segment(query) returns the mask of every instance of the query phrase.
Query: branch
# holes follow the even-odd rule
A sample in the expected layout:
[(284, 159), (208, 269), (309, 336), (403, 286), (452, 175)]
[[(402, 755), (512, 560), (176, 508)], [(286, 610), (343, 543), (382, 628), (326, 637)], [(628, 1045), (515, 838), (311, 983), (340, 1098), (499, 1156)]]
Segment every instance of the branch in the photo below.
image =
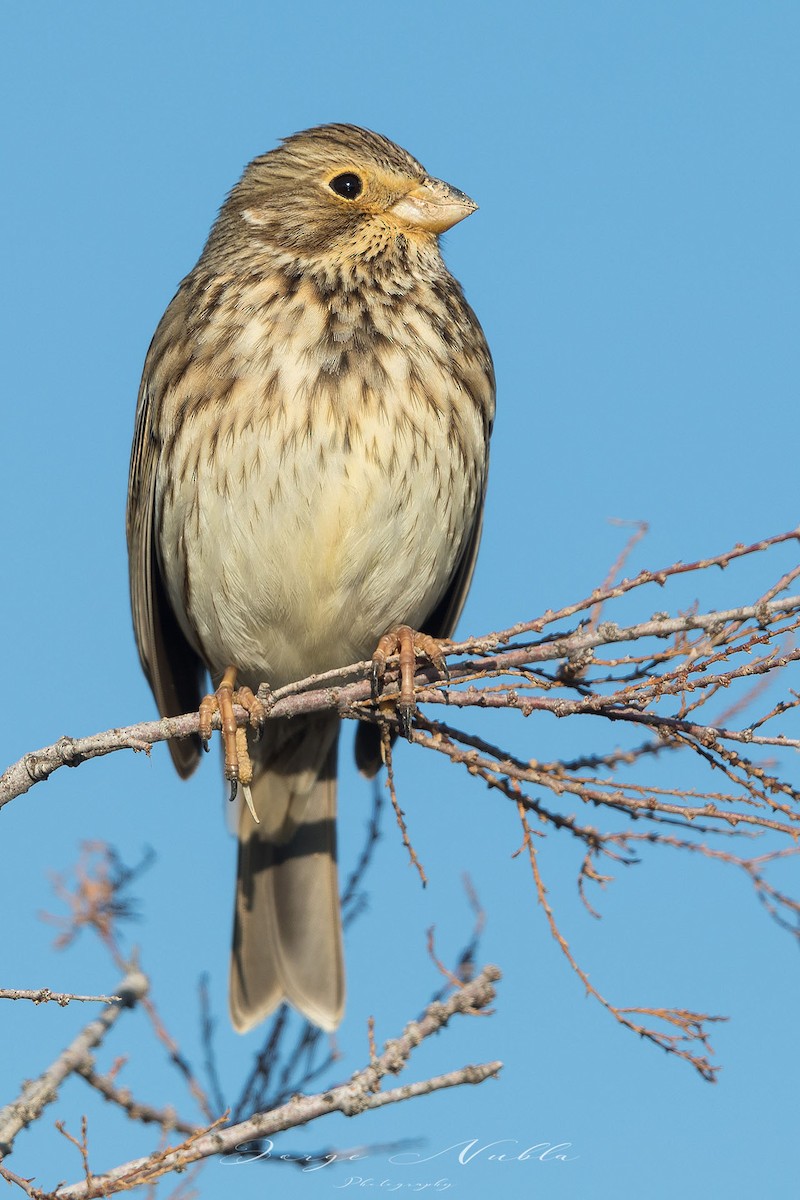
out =
[(120, 1001), (122, 997), (113, 995), (83, 995), (53, 992), (47, 987), (35, 990), (31, 989), (0, 989), (0, 999), (23, 1000), (30, 1000), (36, 1005), (48, 1002), (54, 1002), (63, 1007), (67, 1006), (71, 1001), (82, 1002), (94, 1002), (111, 1003)]
[(90, 1055), (76, 1068), (76, 1072), (108, 1101), (115, 1104), (122, 1109), (130, 1119), (139, 1121), (145, 1124), (158, 1124), (165, 1133), (174, 1130), (189, 1135), (196, 1135), (200, 1130), (197, 1124), (180, 1119), (173, 1108), (159, 1109), (153, 1106), (136, 1101), (128, 1088), (117, 1086), (113, 1073), (104, 1076), (98, 1075), (94, 1068), (94, 1061)]
[(36, 1120), (46, 1106), (56, 1099), (60, 1085), (87, 1060), (90, 1050), (100, 1044), (125, 1009), (133, 1007), (147, 992), (148, 982), (137, 968), (131, 967), (117, 989), (120, 998), (110, 1003), (100, 1015), (88, 1024), (39, 1079), (25, 1083), (19, 1099), (0, 1110), (0, 1158), (11, 1152), (16, 1134)]
[[(527, 822), (524, 806), (519, 804), (518, 809), (523, 831), (523, 848), (527, 850), (539, 902), (543, 908), (552, 935), (573, 970), (581, 980), (587, 992), (612, 1014), (619, 1023), (665, 1050), (689, 1062), (707, 1082), (716, 1082), (718, 1067), (712, 1066), (706, 1054), (693, 1050), (693, 1043), (699, 1043), (703, 1050), (711, 1052), (709, 1037), (704, 1028), (704, 1022), (721, 1022), (727, 1018), (677, 1009), (634, 1007), (622, 1008), (611, 1003), (594, 987), (585, 971), (578, 965), (556, 923), (553, 911), (547, 899), (547, 891), (540, 872), (531, 830)], [(656, 1018), (678, 1032), (671, 1033), (647, 1027), (630, 1019), (632, 1015)]]
[[(418, 713), (411, 739), (425, 749), (441, 753), (520, 807), (536, 890), (553, 933), (579, 976), (587, 982), (560, 935), (547, 903), (525, 814), (533, 813), (542, 825), (576, 838), (584, 851), (578, 877), (578, 891), (589, 912), (597, 915), (585, 894), (590, 884), (602, 888), (612, 880), (595, 867), (600, 858), (628, 866), (638, 861), (633, 848), (646, 842), (679, 850), (698, 846), (698, 838), (711, 833), (720, 840), (778, 833), (794, 847), (800, 839), (800, 789), (776, 773), (775, 763), (747, 757), (756, 746), (800, 750), (800, 740), (775, 731), (774, 721), (800, 707), (800, 695), (785, 686), (780, 700), (765, 702), (742, 729), (732, 727), (779, 673), (782, 679), (800, 663), (800, 595), (785, 594), (800, 576), (800, 567), (793, 566), (742, 604), (719, 611), (657, 612), (647, 620), (624, 626), (600, 617), (602, 608), (637, 589), (715, 567), (723, 569), (736, 560), (800, 539), (800, 528), (746, 546), (738, 545), (722, 554), (613, 582), (638, 534), (613, 566), (608, 582), (580, 601), (483, 637), (442, 644), (448, 656), (471, 655), (450, 664), (449, 678), (442, 683), (433, 667), (417, 670), (414, 696), (420, 705), (448, 705), (451, 711), (478, 708), (509, 709), (526, 717), (543, 712), (554, 718), (594, 717), (582, 727), (595, 731), (627, 729), (647, 736), (633, 747), (603, 744), (573, 753), (569, 760), (550, 762), (516, 756), (486, 740)], [(381, 725), (389, 788), (401, 828), (403, 824), (391, 766), (392, 735), (397, 729), (393, 706), (398, 674), (389, 672), (379, 705), (371, 697), (370, 663), (360, 663), (291, 684), (272, 693), (264, 686), (258, 691), (269, 720), (325, 711)], [(198, 732), (197, 712), (79, 739), (63, 738), (54, 745), (24, 757), (0, 778), (0, 807), (61, 768), (121, 749), (145, 750), (165, 739)], [(665, 1022), (678, 1033), (644, 1029), (590, 987), (591, 991), (623, 1024), (692, 1062), (709, 1079), (714, 1073), (696, 1044), (707, 1045), (698, 1015), (682, 1010), (637, 1010)], [(649, 757), (688, 749), (703, 767), (717, 772), (718, 789), (652, 786), (624, 772)], [(791, 927), (800, 905), (768, 884), (762, 872), (774, 855), (747, 860), (718, 849), (712, 856), (746, 871), (769, 913)], [(599, 809), (614, 820), (608, 831), (592, 827), (589, 814)], [(621, 817), (647, 831), (635, 833), (618, 825)], [(300, 1062), (308, 1047), (301, 1038), (293, 1061)], [(244, 727), (249, 714), (237, 708), (236, 721)], [(666, 837), (666, 827), (678, 827), (683, 837)], [(260, 1063), (256, 1073), (268, 1080), (269, 1070)], [(253, 1106), (266, 1109), (270, 1102), (263, 1098)], [(728, 688), (733, 698), (718, 704)]]
[[(648, 621), (623, 628), (607, 621), (594, 629), (580, 630), (555, 638), (490, 654), (487, 648), (481, 660), (458, 663), (450, 667), (450, 684), (507, 673), (549, 662), (582, 660), (599, 647), (653, 637), (664, 640), (694, 630), (714, 633), (727, 625), (753, 621), (764, 622), (800, 612), (800, 594), (780, 600), (672, 618), (660, 614)], [(90, 759), (125, 749), (148, 753), (153, 745), (171, 738), (183, 738), (199, 732), (199, 714), (195, 712), (176, 717), (140, 723), (81, 738), (65, 736), (52, 745), (26, 755), (0, 775), (0, 808), (64, 766), (76, 767)], [(364, 719), (375, 709), (371, 698), (370, 663), (364, 662), (322, 675), (313, 675), (304, 680), (267, 694), (268, 720), (329, 711), (350, 719)], [(417, 697), (420, 702), (475, 707), (519, 708), (526, 716), (540, 709), (559, 716), (599, 710), (602, 698), (568, 704), (562, 699), (520, 697), (512, 689), (497, 695), (473, 688), (466, 692), (421, 686)], [(496, 646), (509, 634), (509, 630), (448, 647), (448, 655)], [(420, 685), (432, 683), (438, 678), (434, 668), (424, 668), (416, 673)], [(649, 714), (615, 712), (615, 720), (647, 721)], [(769, 666), (770, 671), (800, 658), (800, 651), (793, 651)], [(237, 725), (246, 726), (250, 718), (245, 709), (235, 707)], [(396, 678), (389, 674), (384, 699), (393, 696)], [(800, 749), (800, 740), (777, 739), (780, 744)], [(328, 680), (354, 679), (358, 682), (324, 686)], [(526, 630), (539, 622), (528, 622), (514, 628)], [(219, 729), (219, 717), (216, 713), (211, 724)], [(760, 740), (740, 734), (743, 740)]]
[[(800, 541), (800, 527), (763, 539), (746, 546), (739, 543), (730, 550), (720, 554), (686, 564), (679, 561), (665, 568), (653, 571), (646, 569), (641, 571), (632, 579), (624, 579), (617, 584), (595, 589), (590, 596), (577, 603), (558, 610), (549, 610), (542, 616), (532, 621), (520, 623), (501, 632), (496, 636), (504, 642), (525, 632), (540, 632), (549, 624), (572, 617), (578, 613), (620, 597), (633, 589), (652, 583), (662, 586), (671, 578), (690, 573), (700, 572), (714, 566), (724, 570), (735, 560), (765, 551), (774, 546), (791, 541)], [(476, 639), (472, 644), (476, 649), (478, 644)], [(769, 598), (769, 592), (763, 598)]]
[(379, 1092), (381, 1080), (388, 1074), (400, 1074), (419, 1042), (445, 1027), (452, 1016), (474, 1014), (489, 1006), (495, 997), (494, 983), (501, 977), (497, 967), (487, 966), (472, 982), (463, 986), (445, 1002), (430, 1005), (420, 1020), (409, 1023), (400, 1037), (387, 1043), (382, 1055), (343, 1084), (313, 1096), (296, 1096), (288, 1104), (223, 1129), (214, 1126), (191, 1136), (181, 1145), (124, 1164), (101, 1176), (94, 1176), (50, 1194), (54, 1200), (89, 1200), (152, 1182), (171, 1171), (184, 1169), (190, 1163), (214, 1156), (236, 1152), (245, 1144), (309, 1122), (336, 1110), (347, 1116), (455, 1086), (480, 1083), (498, 1074), (502, 1067), (500, 1062), (472, 1065), (416, 1083)]

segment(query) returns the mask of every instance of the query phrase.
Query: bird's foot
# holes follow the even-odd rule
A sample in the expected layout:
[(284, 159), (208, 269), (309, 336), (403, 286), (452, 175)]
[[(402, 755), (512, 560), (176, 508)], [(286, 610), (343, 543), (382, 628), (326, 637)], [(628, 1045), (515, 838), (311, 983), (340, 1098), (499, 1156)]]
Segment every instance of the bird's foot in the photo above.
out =
[(237, 726), (234, 711), (234, 704), (243, 707), (249, 714), (249, 724), (253, 730), (260, 732), (267, 714), (265, 707), (248, 686), (236, 688), (237, 669), (231, 666), (225, 672), (218, 688), (201, 701), (199, 712), (199, 733), (205, 749), (208, 750), (212, 731), (212, 718), (215, 713), (219, 713), (224, 753), (224, 775), (231, 785), (231, 801), (235, 798), (240, 782), (247, 800), (253, 776), (253, 768), (247, 744), (246, 728)]
[(396, 653), (399, 658), (400, 688), (397, 703), (397, 711), (400, 733), (410, 741), (412, 740), (412, 722), (416, 709), (414, 693), (414, 679), (417, 656), (425, 656), (448, 683), (450, 678), (444, 652), (447, 641), (414, 630), (408, 625), (399, 625), (387, 632), (380, 640), (372, 658), (372, 693), (374, 701), (378, 699), (388, 658)]

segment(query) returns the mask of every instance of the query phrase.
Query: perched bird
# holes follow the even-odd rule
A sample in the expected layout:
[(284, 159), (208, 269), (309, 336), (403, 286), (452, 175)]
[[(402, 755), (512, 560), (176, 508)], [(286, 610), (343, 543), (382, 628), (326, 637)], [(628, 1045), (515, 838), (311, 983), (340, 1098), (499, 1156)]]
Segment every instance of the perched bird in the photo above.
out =
[[(248, 165), (218, 214), (198, 263), (181, 284), (156, 330), (145, 362), (137, 408), (127, 518), (133, 620), (140, 658), (162, 716), (176, 715), (199, 708), (207, 670), (217, 691), (201, 705), (201, 731), (208, 732), (214, 706), (229, 721), (235, 699), (262, 716), (252, 693), (263, 681), (274, 688), (375, 655), (376, 670), (399, 647), (405, 676), (400, 716), (408, 725), (412, 705), (413, 653), (452, 633), (470, 583), (479, 542), (494, 405), (493, 365), (480, 325), (439, 253), (438, 236), (477, 208), (465, 194), (429, 175), (411, 155), (384, 137), (353, 125), (331, 124), (296, 134)], [(239, 819), (238, 877), (230, 983), (230, 1011), (235, 1028), (246, 1032), (285, 999), (319, 1027), (332, 1031), (342, 1019), (345, 990), (336, 860), (336, 777), (339, 718), (328, 714), (266, 721), (263, 738), (250, 747), (253, 775)], [(356, 758), (366, 775), (380, 768), (379, 729), (362, 721), (357, 729)], [(200, 737), (170, 742), (174, 764), (183, 778), (198, 764)], [(240, 770), (234, 733), (226, 734), (226, 775), (235, 781)]]

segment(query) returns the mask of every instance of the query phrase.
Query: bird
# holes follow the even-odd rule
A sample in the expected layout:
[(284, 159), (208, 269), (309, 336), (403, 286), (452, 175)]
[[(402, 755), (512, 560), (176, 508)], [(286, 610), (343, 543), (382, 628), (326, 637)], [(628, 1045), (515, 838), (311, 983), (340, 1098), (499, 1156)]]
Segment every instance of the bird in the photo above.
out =
[[(466, 194), (429, 174), (412, 155), (378, 132), (339, 122), (295, 133), (249, 163), (219, 210), (197, 264), (179, 285), (156, 330), (145, 359), (136, 411), (126, 520), (133, 624), (141, 664), (162, 717), (200, 710), (200, 732), (208, 738), (214, 709), (221, 713), (227, 778), (244, 782), (247, 797), (238, 814), (238, 865), (228, 1004), (234, 1029), (247, 1033), (285, 1000), (320, 1030), (334, 1031), (343, 1018), (346, 991), (336, 853), (338, 715), (328, 713), (267, 720), (255, 693), (262, 683), (271, 689), (371, 658), (378, 682), (387, 656), (399, 650), (404, 674), (397, 716), (406, 734), (412, 724), (414, 654), (423, 653), (441, 663), (441, 641), (453, 633), (471, 582), (481, 533), (495, 401), (493, 361), (479, 321), (441, 256), (440, 236), (478, 208)], [(374, 776), (382, 765), (378, 724), (359, 721), (354, 752), (363, 775)], [(198, 766), (203, 738), (194, 735), (168, 743), (177, 773), (185, 778)], [(243, 702), (264, 736), (235, 735), (232, 703)]]

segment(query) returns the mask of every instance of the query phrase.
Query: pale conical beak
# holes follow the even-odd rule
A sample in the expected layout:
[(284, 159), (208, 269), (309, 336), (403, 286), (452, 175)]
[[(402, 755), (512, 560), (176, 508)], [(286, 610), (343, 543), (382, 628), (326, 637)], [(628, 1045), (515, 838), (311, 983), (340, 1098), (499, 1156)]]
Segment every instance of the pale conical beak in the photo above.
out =
[(414, 228), (440, 234), (477, 210), (478, 205), (463, 192), (438, 179), (427, 178), (390, 207), (389, 212), (400, 221)]

